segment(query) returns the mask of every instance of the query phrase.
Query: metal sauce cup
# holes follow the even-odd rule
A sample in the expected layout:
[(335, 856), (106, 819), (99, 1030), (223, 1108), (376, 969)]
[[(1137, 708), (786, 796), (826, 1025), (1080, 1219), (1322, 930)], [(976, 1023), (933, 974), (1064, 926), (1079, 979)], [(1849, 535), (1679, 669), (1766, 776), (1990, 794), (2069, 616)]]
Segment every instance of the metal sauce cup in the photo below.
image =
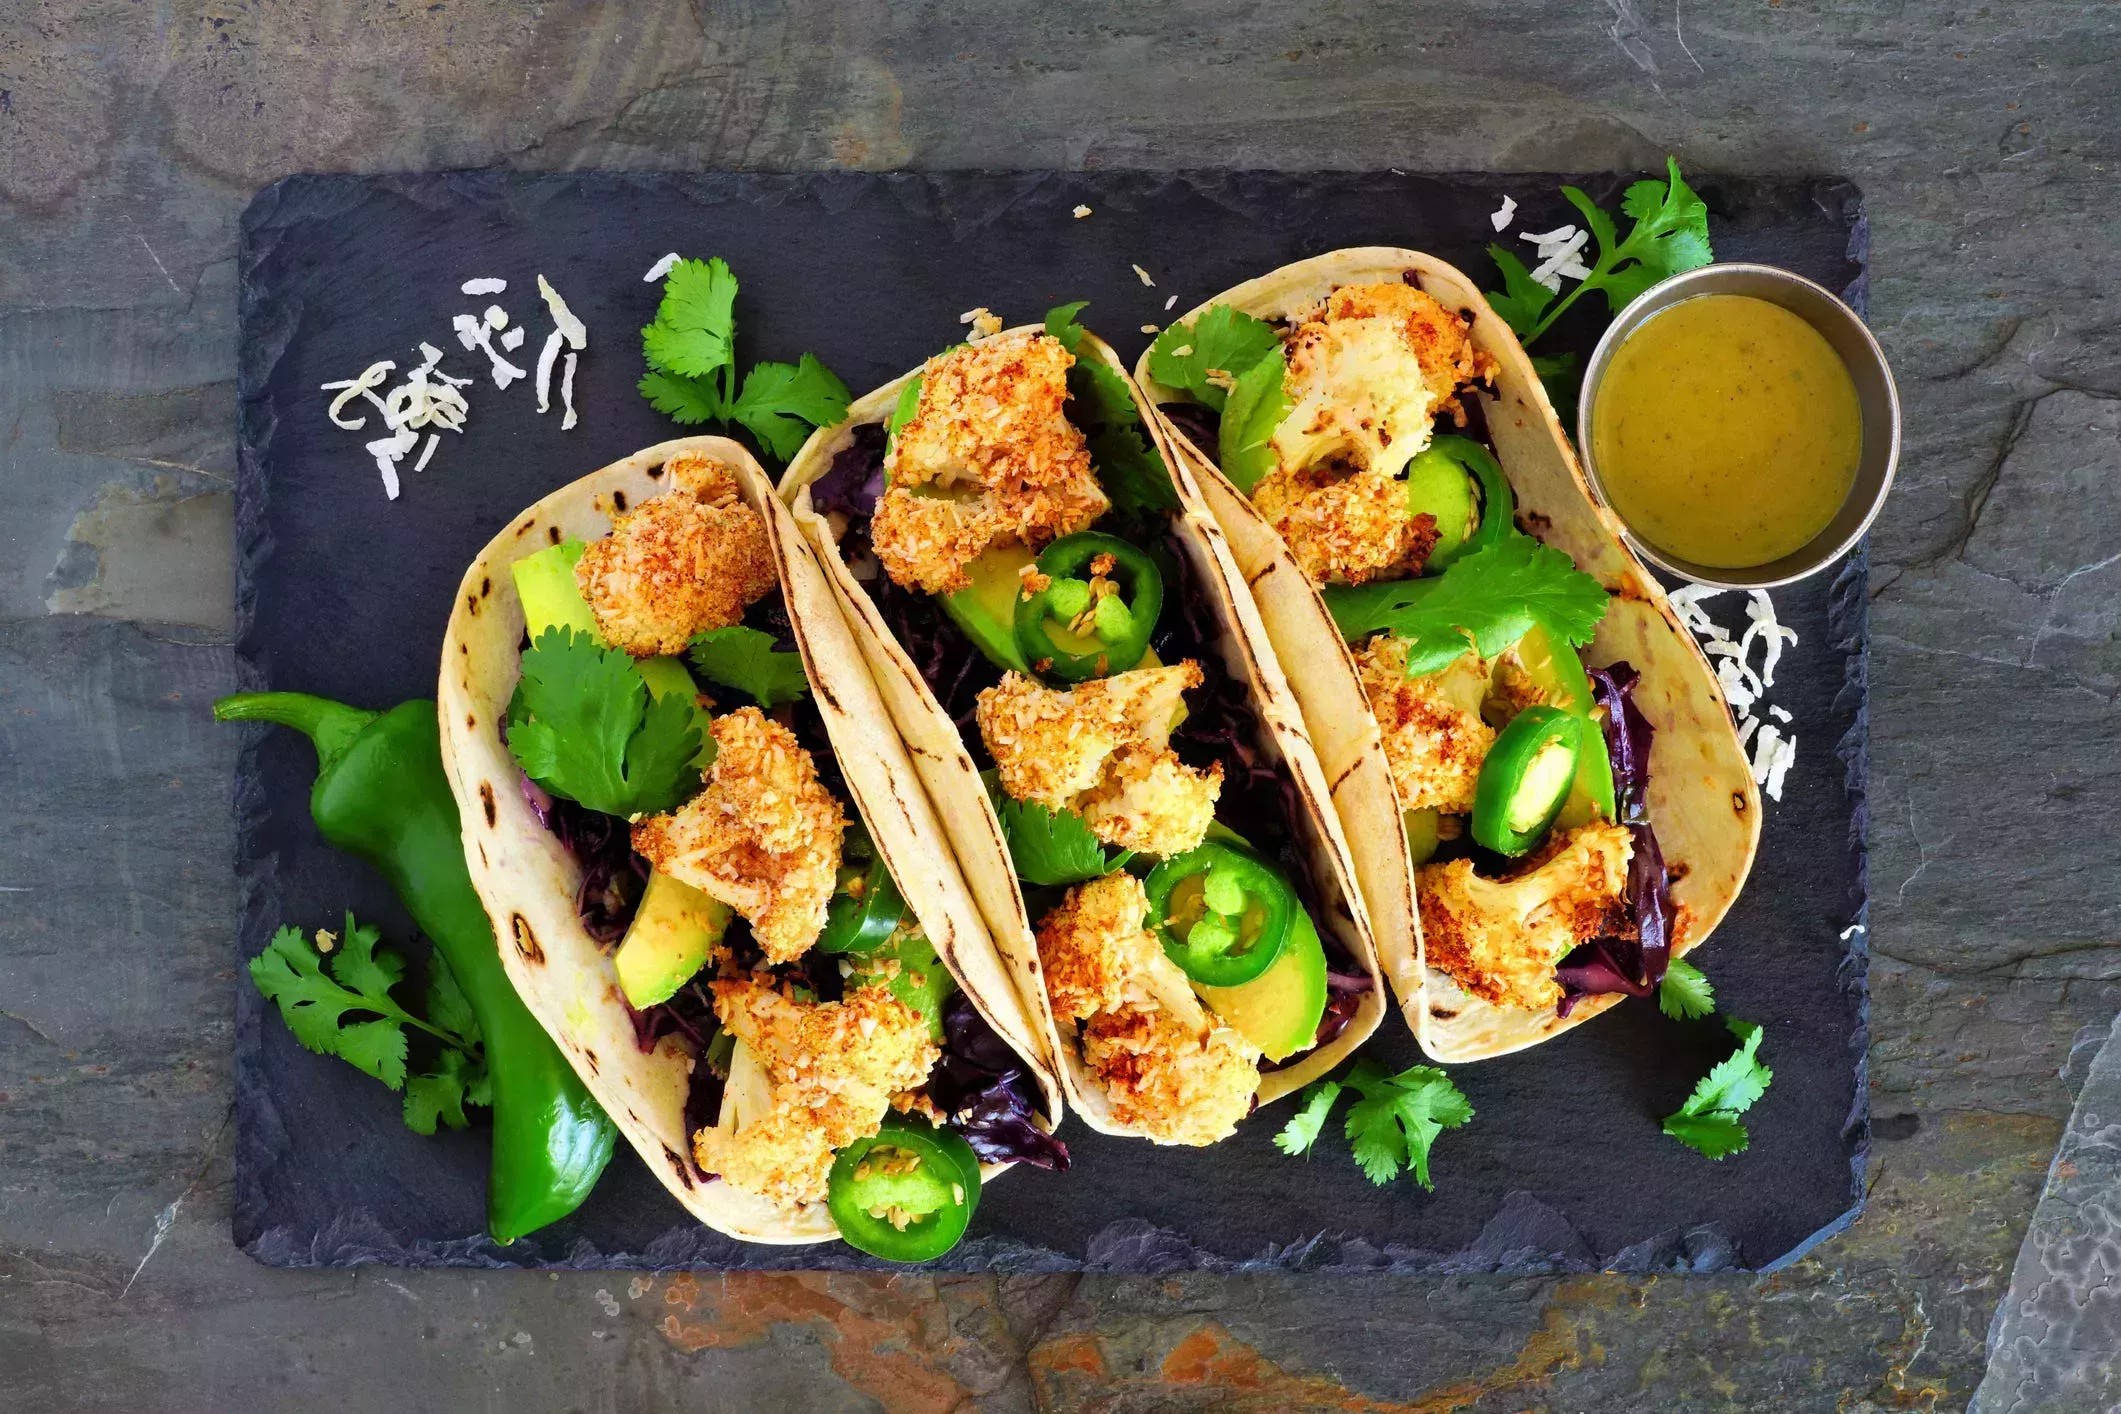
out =
[(1829, 567), (1857, 544), (1881, 509), (1894, 477), (1901, 440), (1901, 414), (1895, 384), (1883, 353), (1859, 316), (1823, 287), (1787, 271), (1761, 264), (1712, 264), (1670, 278), (1641, 295), (1614, 320), (1593, 352), (1584, 376), (1579, 405), (1576, 447), (1592, 492), (1603, 505), (1613, 505), (1601, 481), (1591, 433), (1603, 376), (1618, 348), (1647, 320), (1684, 299), (1716, 293), (1749, 296), (1790, 309), (1811, 324), (1840, 356), (1854, 382), (1862, 421), (1860, 459), (1849, 494), (1831, 524), (1800, 549), (1762, 565), (1746, 568), (1706, 567), (1675, 557), (1628, 529), (1627, 540), (1639, 556), (1670, 572), (1699, 583), (1726, 588), (1764, 588), (1790, 583)]

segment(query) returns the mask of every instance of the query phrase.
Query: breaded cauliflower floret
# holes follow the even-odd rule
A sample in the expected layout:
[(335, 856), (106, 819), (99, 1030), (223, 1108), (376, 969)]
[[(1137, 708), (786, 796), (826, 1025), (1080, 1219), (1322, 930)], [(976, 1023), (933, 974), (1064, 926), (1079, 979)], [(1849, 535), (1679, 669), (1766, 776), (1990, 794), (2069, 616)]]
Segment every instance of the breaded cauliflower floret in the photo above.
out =
[(1497, 733), (1482, 720), (1480, 708), (1487, 681), (1487, 664), (1469, 652), (1441, 671), (1410, 679), (1406, 674), (1406, 641), (1388, 632), (1376, 635), (1356, 653), (1359, 676), (1382, 736), (1382, 743), (1402, 810), (1435, 809), (1448, 814), (1467, 814), (1472, 811), (1478, 774)]
[(1013, 799), (1079, 812), (1100, 841), (1164, 857), (1197, 847), (1211, 822), (1222, 779), (1220, 762), (1203, 771), (1183, 765), (1167, 745), (1184, 691), (1203, 682), (1200, 666), (1190, 661), (1162, 667), (1134, 669), (1056, 691), (1014, 672), (978, 696), (977, 717), (983, 740), (995, 761), (1003, 787)]
[(921, 1014), (880, 985), (857, 989), (838, 1002), (809, 1002), (792, 999), (762, 979), (723, 979), (712, 983), (717, 1016), (740, 1043), (718, 1123), (694, 1135), (695, 1156), (701, 1167), (735, 1186), (787, 1207), (823, 1199), (835, 1150), (878, 1131), (895, 1095), (923, 1085), (939, 1054)]
[(1054, 1017), (1063, 1024), (1083, 1020), (1102, 1012), (1149, 1009), (1167, 1010), (1190, 1030), (1204, 1035), (1214, 1024), (1185, 977), (1147, 926), (1149, 903), (1143, 882), (1120, 870), (1070, 889), (1062, 904), (1047, 914), (1037, 928), (1037, 946)]
[(638, 657), (681, 654), (695, 633), (737, 624), (746, 607), (779, 583), (763, 519), (741, 500), (732, 472), (698, 453), (687, 453), (666, 463), (671, 488), (614, 519), (613, 531), (588, 545), (575, 569), (575, 579), (606, 641)]
[(1467, 858), (1423, 866), (1417, 872), (1417, 895), (1427, 964), (1445, 973), (1465, 991), (1498, 1005), (1541, 1011), (1559, 1004), (1562, 994), (1553, 969), (1576, 945), (1627, 926), (1621, 912), (1633, 842), (1625, 826), (1592, 822), (1551, 845), (1543, 861), (1511, 878), (1492, 880), (1477, 876)]
[(1058, 341), (1042, 333), (1028, 331), (981, 340), (928, 360), (915, 413), (900, 429), (886, 458), (887, 488), (871, 522), (872, 547), (895, 583), (935, 593), (952, 592), (970, 583), (964, 567), (995, 542), (1012, 538), (1036, 550), (1062, 535), (1087, 527), (1110, 507), (1097, 481), (1084, 436), (1065, 416), (1067, 370), (1075, 360)]
[(1419, 573), (1439, 535), (1434, 515), (1411, 513), (1403, 480), (1368, 472), (1348, 472), (1343, 464), (1315, 464), (1272, 471), (1254, 487), (1253, 501), (1284, 540), (1306, 575), (1315, 582), (1359, 584), (1384, 575)]
[(1052, 1009), (1065, 1034), (1081, 1022), (1081, 1056), (1112, 1102), (1114, 1118), (1159, 1142), (1200, 1145), (1225, 1138), (1248, 1111), (1258, 1084), (1258, 1049), (1215, 1021), (1147, 926), (1148, 898), (1142, 882), (1121, 870), (1076, 887), (1039, 924), (1036, 943)]
[(717, 898), (746, 918), (769, 962), (782, 963), (798, 959), (822, 930), (839, 863), (846, 820), (840, 804), (819, 781), (814, 761), (789, 729), (768, 719), (755, 707), (745, 707), (716, 718), (711, 726), (718, 750), (704, 790), (675, 814), (648, 817), (633, 825), (632, 846), (662, 871)]
[(1494, 359), (1469, 344), (1466, 323), (1427, 294), (1402, 282), (1339, 288), (1287, 338), (1284, 389), (1292, 405), (1272, 437), (1278, 465), (1253, 489), (1253, 498), (1315, 581), (1361, 583), (1385, 573), (1418, 573), (1437, 536), (1433, 518), (1411, 514), (1401, 476), (1408, 462), (1429, 444), (1434, 417), (1443, 410), (1464, 418), (1456, 397), (1462, 384), (1495, 375)]
[(1095, 1072), (1112, 1104), (1113, 1119), (1137, 1129), (1155, 1142), (1199, 1146), (1226, 1139), (1250, 1110), (1259, 1084), (1259, 1051), (1228, 1027), (1218, 1027), (1204, 1038), (1179, 1024), (1165, 1011), (1100, 1014), (1084, 1025), (1081, 1044), (1084, 1061)]

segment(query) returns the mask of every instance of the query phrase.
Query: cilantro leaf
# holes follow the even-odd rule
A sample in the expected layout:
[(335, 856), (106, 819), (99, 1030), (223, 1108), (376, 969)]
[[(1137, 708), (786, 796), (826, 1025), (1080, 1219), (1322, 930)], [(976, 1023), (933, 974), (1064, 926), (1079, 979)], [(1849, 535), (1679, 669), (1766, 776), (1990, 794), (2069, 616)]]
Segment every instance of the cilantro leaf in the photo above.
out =
[(1713, 258), (1707, 227), (1707, 205), (1684, 182), (1675, 159), (1667, 157), (1667, 177), (1634, 182), (1623, 194), (1622, 211), (1635, 222), (1623, 240), (1611, 218), (1577, 188), (1564, 186), (1561, 193), (1580, 214), (1599, 249), (1587, 277), (1559, 299), (1532, 280), (1517, 257), (1498, 245), (1489, 250), (1504, 278), (1505, 292), (1489, 294), (1489, 302), (1527, 345), (1542, 334), (1587, 291), (1600, 290), (1616, 314), (1652, 286), (1669, 277), (1710, 263)]
[(1151, 512), (1172, 512), (1179, 506), (1175, 485), (1161, 455), (1149, 446), (1138, 426), (1111, 426), (1090, 435), (1089, 448), (1100, 481), (1118, 514), (1141, 515)]
[(1278, 346), (1236, 377), (1236, 385), (1230, 389), (1219, 427), (1218, 463), (1224, 475), (1248, 495), (1277, 462), (1271, 438), (1294, 403), (1283, 387), (1286, 364), (1285, 354)]
[[(283, 926), (274, 933), (265, 950), (248, 962), (248, 973), (260, 993), (277, 1005), (286, 1024), (299, 1043), (316, 1054), (337, 1055), (396, 1091), (405, 1079), (406, 1040), (402, 1024), (413, 1019), (388, 994), (388, 986), (402, 974), (402, 962), (388, 954), (397, 967), (355, 964), (347, 973), (365, 983), (384, 982), (381, 987), (368, 990), (340, 981), (336, 962), (329, 977), (316, 950), (297, 928)], [(364, 1013), (375, 1019), (348, 1022), (348, 1013)], [(345, 933), (350, 941), (356, 932), (349, 914)]]
[(636, 386), (656, 410), (686, 426), (725, 420), (719, 392), (711, 380), (687, 378), (651, 369), (639, 381)]
[(1079, 313), (1088, 306), (1089, 301), (1081, 300), (1058, 306), (1048, 311), (1043, 322), (1045, 332), (1060, 342), (1072, 354), (1076, 353), (1080, 339), (1084, 331), (1078, 320)]
[(1475, 1117), (1471, 1105), (1440, 1068), (1418, 1065), (1392, 1076), (1367, 1059), (1352, 1070), (1347, 1082), (1364, 1097), (1351, 1108), (1344, 1125), (1355, 1160), (1373, 1184), (1385, 1184), (1409, 1167), (1422, 1187), (1433, 1191), (1428, 1165), (1431, 1148), (1444, 1129), (1459, 1127)]
[(1759, 1025), (1734, 1019), (1728, 1024), (1741, 1043), (1737, 1051), (1714, 1067), (1696, 1086), (1679, 1111), (1663, 1120), (1663, 1131), (1714, 1160), (1747, 1149), (1750, 1137), (1738, 1118), (1762, 1096), (1774, 1077), (1771, 1069), (1759, 1061), (1757, 1052), (1764, 1031)]
[(1094, 835), (1080, 816), (1071, 811), (1054, 811), (1041, 804), (1014, 800), (1000, 787), (997, 774), (991, 771), (982, 774), (995, 807), (1018, 878), (1035, 886), (1064, 886), (1096, 878), (1124, 865), (1133, 857), (1130, 851), (1113, 851), (1109, 856), (1105, 845)]
[(454, 974), (439, 951), (434, 951), (428, 959), (428, 986), (424, 1002), (426, 1017), (431, 1027), (449, 1034), (455, 1044), (467, 1048), (476, 1048), (482, 1044), (483, 1038), (474, 1013)]
[(1082, 358), (1068, 370), (1067, 378), (1070, 397), (1074, 405), (1069, 419), (1087, 431), (1108, 426), (1139, 426), (1139, 414), (1124, 374), (1101, 360)]
[(1568, 554), (1515, 532), (1498, 543), (1456, 561), (1439, 577), (1326, 587), (1323, 596), (1345, 638), (1353, 644), (1382, 629), (1408, 640), (1406, 670), (1410, 677), (1436, 672), (1454, 661), (1471, 646), (1481, 657), (1493, 657), (1518, 641), (1536, 622), (1573, 645), (1588, 644), (1610, 601), (1597, 579), (1576, 569)]
[(1272, 325), (1228, 306), (1212, 305), (1190, 324), (1173, 325), (1160, 333), (1150, 348), (1150, 375), (1166, 387), (1182, 389), (1218, 412), (1224, 411), (1229, 389), (1208, 378), (1212, 369), (1234, 378), (1251, 368), (1279, 345), (1279, 337)]
[(1285, 1154), (1291, 1156), (1307, 1156), (1319, 1136), (1332, 1107), (1343, 1087), (1338, 1081), (1322, 1080), (1305, 1089), (1300, 1109), (1274, 1138), (1274, 1143)]
[(592, 635), (568, 628), (550, 628), (522, 656), (521, 677), (510, 710), (509, 747), (526, 774), (550, 792), (572, 799), (594, 810), (624, 818), (674, 809), (699, 786), (700, 774), (692, 763), (703, 746), (692, 703), (676, 693), (652, 699), (635, 662), (622, 650), (600, 647)]
[(1558, 293), (1533, 280), (1527, 267), (1512, 251), (1499, 244), (1492, 244), (1487, 248), (1504, 281), (1504, 292), (1487, 292), (1486, 297), (1490, 305), (1522, 340), (1530, 341), (1537, 330), (1541, 316), (1557, 297)]
[(663, 296), (655, 321), (642, 330), (644, 356), (652, 368), (689, 378), (708, 378), (734, 362), (734, 301), (739, 284), (726, 262), (717, 257), (704, 261), (694, 259), (680, 260), (666, 276)]
[(740, 391), (727, 414), (742, 425), (779, 460), (786, 463), (796, 455), (815, 427), (832, 425), (842, 418), (852, 397), (843, 382), (812, 354), (803, 353), (797, 365), (774, 362), (755, 363), (746, 374)]
[(437, 1056), (434, 1070), (407, 1078), (404, 1086), (403, 1117), (407, 1127), (423, 1135), (435, 1134), (438, 1121), (455, 1130), (465, 1129), (469, 1122), (464, 1110), (467, 1104), (482, 1103), (472, 1098), (473, 1086), (485, 1081), (485, 1068), (481, 1062), (455, 1048), (444, 1048)]
[(740, 624), (702, 632), (693, 638), (687, 654), (701, 675), (714, 683), (748, 694), (763, 711), (807, 696), (809, 684), (800, 653), (776, 650), (774, 635)]
[(1714, 1010), (1714, 989), (1709, 980), (1697, 967), (1681, 959), (1674, 958), (1669, 962), (1658, 992), (1658, 1006), (1665, 1016), (1675, 1020), (1691, 1020), (1706, 1016)]

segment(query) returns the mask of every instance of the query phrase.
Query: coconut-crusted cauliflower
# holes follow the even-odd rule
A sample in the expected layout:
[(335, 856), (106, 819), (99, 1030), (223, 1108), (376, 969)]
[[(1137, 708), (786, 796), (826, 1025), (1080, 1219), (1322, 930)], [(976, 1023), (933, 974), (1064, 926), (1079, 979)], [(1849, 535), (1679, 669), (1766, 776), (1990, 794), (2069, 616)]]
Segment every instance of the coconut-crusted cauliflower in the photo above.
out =
[(675, 455), (665, 466), (671, 487), (630, 512), (616, 515), (612, 532), (588, 545), (575, 568), (575, 579), (606, 641), (638, 657), (681, 654), (695, 633), (737, 624), (746, 607), (779, 583), (764, 521), (741, 499), (733, 471), (703, 454), (692, 452)]
[(1487, 664), (1469, 652), (1441, 671), (1414, 678), (1406, 676), (1406, 641), (1389, 632), (1377, 634), (1356, 653), (1359, 676), (1382, 736), (1382, 744), (1402, 810), (1433, 809), (1450, 814), (1471, 813), (1479, 771), (1498, 733), (1482, 720), (1481, 707), (1488, 676)]
[(790, 1208), (824, 1198), (835, 1149), (878, 1132), (895, 1096), (923, 1084), (940, 1053), (921, 1014), (882, 986), (859, 987), (837, 1002), (802, 1001), (757, 977), (718, 980), (712, 984), (716, 1014), (740, 1044), (717, 1124), (694, 1135), (695, 1158), (703, 1169), (748, 1192)]
[(1468, 858), (1423, 866), (1417, 870), (1417, 896), (1427, 964), (1442, 971), (1468, 993), (1498, 1005), (1541, 1011), (1559, 1004), (1563, 993), (1553, 974), (1556, 964), (1580, 943), (1625, 929), (1624, 895), (1633, 842), (1625, 826), (1592, 822), (1550, 842), (1538, 863), (1511, 877), (1492, 881), (1476, 874)]
[(1250, 1108), (1258, 1083), (1258, 1049), (1213, 1019), (1146, 925), (1148, 898), (1141, 882), (1120, 870), (1076, 887), (1038, 926), (1037, 944), (1052, 1010), (1065, 1033), (1080, 1023), (1080, 1054), (1111, 1103), (1113, 1118), (1158, 1142), (1201, 1146), (1228, 1136)]
[(1223, 777), (1220, 762), (1203, 771), (1182, 764), (1167, 743), (1185, 691), (1204, 681), (1199, 665), (1189, 661), (1156, 668), (1138, 668), (1056, 691), (1013, 671), (979, 695), (976, 713), (982, 737), (997, 766), (1002, 786), (1013, 799), (1079, 813), (1100, 841), (1118, 847), (1166, 857), (1198, 846), (1212, 820)]
[(1066, 374), (1075, 359), (1058, 340), (1042, 333), (1027, 331), (985, 339), (929, 359), (914, 415), (900, 428), (885, 459), (888, 484), (870, 524), (872, 548), (895, 583), (933, 593), (951, 593), (970, 584), (966, 566), (994, 543), (1014, 539), (1037, 551), (1057, 537), (1088, 527), (1111, 503), (1097, 482), (1084, 436), (1065, 416)]
[(1433, 518), (1411, 513), (1400, 476), (1409, 461), (1429, 443), (1434, 417), (1445, 410), (1464, 423), (1457, 395), (1464, 383), (1494, 377), (1496, 363), (1467, 340), (1468, 324), (1424, 292), (1400, 282), (1337, 288), (1286, 340), (1284, 389), (1292, 405), (1272, 437), (1278, 465), (1253, 489), (1253, 498), (1315, 581), (1358, 583), (1387, 574), (1418, 573), (1437, 537)]
[(823, 927), (840, 860), (846, 821), (842, 807), (819, 780), (814, 761), (789, 729), (765, 717), (756, 707), (745, 707), (716, 718), (711, 727), (718, 750), (704, 790), (675, 814), (646, 817), (632, 827), (632, 846), (658, 869), (726, 903), (750, 922), (755, 937), (770, 963), (792, 962), (811, 946)]

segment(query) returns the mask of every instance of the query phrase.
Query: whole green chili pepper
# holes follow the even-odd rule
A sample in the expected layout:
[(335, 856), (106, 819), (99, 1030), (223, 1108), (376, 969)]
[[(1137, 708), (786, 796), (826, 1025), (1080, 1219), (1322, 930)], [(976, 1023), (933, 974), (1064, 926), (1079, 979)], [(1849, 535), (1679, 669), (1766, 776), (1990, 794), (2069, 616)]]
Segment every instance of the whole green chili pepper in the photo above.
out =
[(218, 721), (269, 721), (305, 732), (316, 747), (320, 765), (311, 796), (312, 817), (329, 844), (365, 860), (382, 872), (459, 981), (481, 1029), (492, 1090), (493, 1134), (487, 1209), (489, 1231), (499, 1242), (510, 1242), (568, 1215), (585, 1199), (613, 1153), (616, 1129), (518, 996), (504, 971), (491, 925), (470, 879), (463, 852), (459, 811), (442, 764), (436, 703), (415, 699), (383, 712), (365, 711), (307, 694), (270, 692), (225, 696), (213, 705)]

